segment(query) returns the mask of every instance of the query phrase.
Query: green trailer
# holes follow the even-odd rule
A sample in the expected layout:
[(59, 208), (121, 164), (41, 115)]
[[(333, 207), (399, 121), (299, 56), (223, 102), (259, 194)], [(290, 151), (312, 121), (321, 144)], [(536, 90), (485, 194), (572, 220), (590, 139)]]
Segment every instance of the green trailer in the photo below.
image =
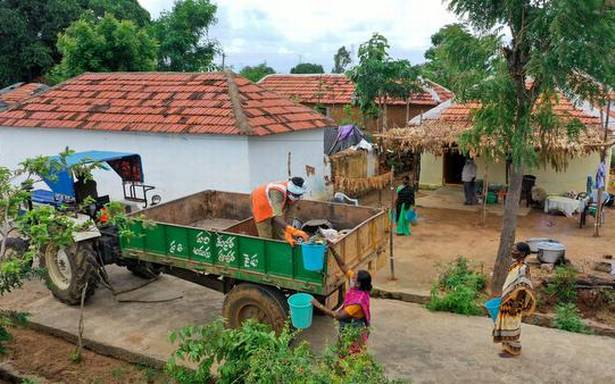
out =
[[(108, 241), (106, 247), (95, 246), (104, 261), (126, 266), (139, 276), (150, 277), (162, 272), (220, 291), (226, 295), (222, 313), (231, 326), (236, 326), (249, 317), (271, 324), (276, 330), (282, 327), (288, 315), (286, 296), (295, 292), (306, 292), (315, 296), (330, 309), (339, 305), (344, 293), (346, 279), (331, 252), (327, 254), (323, 272), (308, 271), (303, 266), (301, 247), (292, 247), (283, 241), (258, 238), (252, 215), (249, 195), (217, 191), (204, 191), (146, 209), (133, 214), (135, 221), (132, 229), (136, 236), (126, 239), (118, 239), (119, 251), (115, 256), (107, 249), (114, 248), (104, 230), (100, 242)], [(388, 218), (384, 211), (378, 209), (312, 201), (300, 201), (289, 210), (287, 218), (304, 222), (313, 219), (326, 219), (344, 233), (331, 245), (349, 267), (368, 269), (373, 273), (384, 264), (388, 224)]]

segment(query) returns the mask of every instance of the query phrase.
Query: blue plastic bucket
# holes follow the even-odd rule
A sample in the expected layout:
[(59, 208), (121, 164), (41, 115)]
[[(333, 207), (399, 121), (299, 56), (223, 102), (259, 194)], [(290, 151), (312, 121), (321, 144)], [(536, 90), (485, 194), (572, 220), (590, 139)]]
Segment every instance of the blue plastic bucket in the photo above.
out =
[(312, 322), (313, 312), (313, 306), (311, 302), (313, 298), (310, 294), (302, 293), (297, 293), (288, 297), (287, 301), (289, 305), (292, 325), (298, 329), (304, 329), (309, 328)]
[(491, 299), (484, 303), (484, 306), (487, 310), (490, 316), (493, 320), (495, 322), (497, 318), (498, 315), (501, 302), (501, 297), (496, 297)]
[(302, 247), (303, 265), (305, 270), (319, 272), (323, 270), (324, 266), (324, 262), (327, 246), (322, 244), (304, 243), (300, 246)]

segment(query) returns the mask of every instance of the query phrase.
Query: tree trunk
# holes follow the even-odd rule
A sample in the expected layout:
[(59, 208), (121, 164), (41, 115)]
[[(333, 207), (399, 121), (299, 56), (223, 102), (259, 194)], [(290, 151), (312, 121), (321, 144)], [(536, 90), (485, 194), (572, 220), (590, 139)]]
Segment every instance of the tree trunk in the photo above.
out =
[(524, 169), (523, 165), (519, 167), (512, 165), (510, 168), (510, 182), (505, 201), (505, 206), (503, 220), (500, 237), (500, 242), (491, 282), (491, 291), (493, 295), (497, 295), (501, 294), (502, 287), (507, 275), (508, 268), (511, 262), (510, 252), (515, 240), (517, 220), (517, 212), (519, 207)]
[[(607, 186), (608, 175), (605, 175), (604, 180), (604, 187), (598, 189), (597, 194), (597, 204), (593, 237), (600, 237), (600, 228), (602, 221), (602, 216), (603, 212), (602, 207), (602, 196), (604, 191)], [(604, 121), (604, 145), (600, 151), (600, 166), (606, 161), (606, 157), (608, 149), (606, 145), (608, 140), (608, 136), (609, 130), (608, 130), (610, 110), (610, 103), (611, 105), (610, 98), (607, 101), (606, 113)], [(605, 115), (601, 111), (601, 116)], [(605, 172), (609, 172), (608, 168)]]
[(483, 179), (483, 197), (482, 208), (481, 223), (484, 227), (486, 225), (487, 207), (488, 184), (488, 163), (486, 163), (485, 167), (485, 171)]

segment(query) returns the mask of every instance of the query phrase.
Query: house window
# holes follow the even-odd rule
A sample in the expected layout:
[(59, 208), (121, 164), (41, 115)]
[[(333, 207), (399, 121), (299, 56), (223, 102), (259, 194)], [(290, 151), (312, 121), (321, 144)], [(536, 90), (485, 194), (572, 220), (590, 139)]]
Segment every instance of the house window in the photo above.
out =
[(321, 105), (316, 105), (314, 108), (317, 112), (328, 117), (330, 112), (328, 107)]

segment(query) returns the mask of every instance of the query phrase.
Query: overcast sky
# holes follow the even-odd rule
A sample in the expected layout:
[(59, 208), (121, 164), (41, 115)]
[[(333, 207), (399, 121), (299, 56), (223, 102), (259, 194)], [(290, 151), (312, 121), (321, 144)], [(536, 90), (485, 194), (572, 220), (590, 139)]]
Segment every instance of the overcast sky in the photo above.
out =
[[(226, 63), (238, 70), (247, 65), (253, 65), (265, 61), (278, 72), (287, 72), (299, 62), (312, 62), (321, 64), (328, 73), (333, 65), (333, 55), (342, 44), (355, 52), (360, 44), (368, 40), (373, 32), (378, 32), (387, 37), (391, 46), (391, 55), (395, 58), (407, 58), (415, 65), (424, 61), (423, 54), (430, 44), (430, 36), (444, 25), (456, 21), (455, 16), (448, 12), (442, 0), (224, 0), (213, 0), (218, 6), (217, 23), (210, 32), (210, 37), (219, 41), (226, 55)], [(174, 0), (139, 0), (142, 6), (150, 12), (154, 19), (161, 11), (171, 9)]]

